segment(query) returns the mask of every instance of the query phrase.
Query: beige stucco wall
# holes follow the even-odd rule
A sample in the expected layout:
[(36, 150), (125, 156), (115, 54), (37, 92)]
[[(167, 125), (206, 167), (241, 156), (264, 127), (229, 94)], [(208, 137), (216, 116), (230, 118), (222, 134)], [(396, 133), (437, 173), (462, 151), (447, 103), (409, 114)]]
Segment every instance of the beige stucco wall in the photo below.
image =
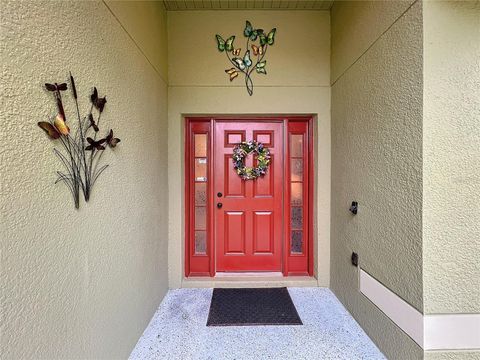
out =
[[(422, 357), (422, 349), (358, 291), (358, 269), (350, 264), (351, 251), (358, 252), (361, 267), (399, 296), (419, 310), (423, 312), (422, 271), (422, 32), (422, 3), (400, 2), (339, 2), (334, 4), (332, 11), (332, 71), (332, 117), (332, 198), (331, 253), (331, 288), (389, 359), (413, 359)], [(348, 210), (352, 201), (359, 201), (359, 213), (353, 217)]]
[(332, 21), (331, 29), (335, 42), (331, 50), (331, 82), (333, 83), (358, 59), (380, 38), (383, 33), (387, 31), (398, 18), (402, 14), (416, 1), (413, 0), (396, 0), (392, 1), (341, 1), (343, 4), (331, 7), (332, 18), (339, 19), (339, 21)]
[(425, 1), (424, 6), (424, 69), (424, 194), (423, 198), (424, 214), (424, 273), (425, 313), (480, 313), (480, 268), (477, 255), (480, 251), (480, 47), (480, 2), (439, 2)]
[[(480, 146), (480, 2), (446, 2), (424, 1), (424, 116), (423, 139), (424, 156), (423, 225), (424, 309), (426, 314), (463, 314), (480, 313), (480, 268), (477, 257), (480, 249)], [(480, 359), (480, 350), (475, 352), (427, 352), (425, 359)]]
[(479, 351), (470, 350), (472, 351), (466, 350), (468, 351), (429, 351), (425, 352), (424, 356), (424, 360), (478, 360), (480, 357)]
[[(167, 161), (167, 85), (159, 75), (166, 66), (164, 54), (167, 48), (157, 48), (158, 56), (148, 60), (142, 53), (152, 55), (153, 48), (139, 49), (125, 29), (131, 27), (132, 23), (120, 24), (103, 2), (2, 1), (0, 5), (1, 89), (0, 135), (1, 209), (0, 235), (1, 239), (1, 359), (125, 358), (129, 354), (167, 290), (167, 210), (168, 204), (166, 171)], [(112, 127), (122, 140), (118, 147), (104, 156), (105, 162), (111, 164), (96, 184), (90, 202), (75, 210), (69, 193), (64, 185), (54, 185), (55, 171), (61, 167), (52, 152), (53, 145), (36, 125), (38, 121), (45, 120), (55, 112), (55, 105), (42, 83), (66, 80), (70, 69), (76, 77), (82, 112), (88, 109), (88, 96), (94, 84), (108, 99), (101, 129)], [(145, 34), (156, 17), (134, 25), (144, 29), (137, 34)], [(144, 5), (137, 3), (121, 5), (134, 13)], [(69, 92), (67, 114), (74, 110)], [(128, 19), (128, 13), (118, 13), (117, 19)], [(158, 73), (150, 63), (161, 64)]]
[[(317, 262), (315, 270), (320, 286), (329, 286), (330, 180), (330, 94), (329, 75), (330, 39), (329, 12), (315, 11), (236, 11), (232, 12), (216, 11), (188, 12), (172, 12), (168, 14), (169, 74), (169, 200), (169, 279), (171, 287), (181, 287), (184, 273), (184, 188), (183, 149), (184, 145), (183, 114), (316, 114), (317, 148), (316, 164), (317, 169), (316, 192), (317, 221), (315, 225)], [(235, 34), (239, 45), (245, 46), (242, 33), (247, 19), (254, 25), (266, 29), (277, 27), (276, 43), (267, 54), (268, 76), (254, 76), (255, 92), (252, 98), (248, 95), (241, 79), (230, 84), (224, 71), (228, 66), (225, 56), (216, 49), (215, 34), (219, 33), (225, 37)]]
[(105, 2), (119, 22), (151, 64), (167, 84), (168, 76), (168, 58), (167, 35), (166, 27), (167, 23), (167, 13), (162, 5), (157, 1), (130, 1), (106, 0)]

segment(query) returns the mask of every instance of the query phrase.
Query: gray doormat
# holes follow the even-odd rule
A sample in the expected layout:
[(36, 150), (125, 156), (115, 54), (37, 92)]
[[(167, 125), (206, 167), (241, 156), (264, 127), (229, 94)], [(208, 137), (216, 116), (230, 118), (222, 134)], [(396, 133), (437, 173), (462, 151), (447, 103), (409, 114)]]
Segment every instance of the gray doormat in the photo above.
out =
[(219, 289), (215, 288), (213, 292), (207, 324), (207, 326), (236, 326), (259, 325), (303, 325), (289, 294), (287, 288), (254, 288), (232, 289)]

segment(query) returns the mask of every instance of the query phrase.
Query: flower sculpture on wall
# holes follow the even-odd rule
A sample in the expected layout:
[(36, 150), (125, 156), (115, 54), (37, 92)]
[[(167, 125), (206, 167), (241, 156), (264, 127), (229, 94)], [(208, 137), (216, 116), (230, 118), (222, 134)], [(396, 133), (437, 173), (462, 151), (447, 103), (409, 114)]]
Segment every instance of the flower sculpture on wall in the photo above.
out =
[[(236, 145), (233, 150), (233, 156), (232, 156), (234, 168), (239, 176), (244, 180), (253, 180), (266, 174), (271, 158), (269, 149), (265, 147), (262, 143), (252, 140), (250, 141), (242, 142)], [(257, 167), (249, 167), (245, 166), (245, 159), (250, 153), (254, 153), (256, 156)]]
[(62, 171), (57, 171), (58, 178), (55, 183), (63, 182), (71, 192), (74, 200), (75, 208), (79, 208), (80, 193), (83, 193), (85, 201), (89, 200), (93, 186), (98, 178), (109, 165), (100, 166), (100, 160), (107, 147), (114, 149), (121, 139), (115, 138), (111, 129), (105, 136), (97, 140), (97, 136), (100, 131), (99, 124), (107, 101), (105, 97), (99, 97), (97, 89), (95, 87), (90, 97), (91, 106), (87, 116), (81, 118), (78, 101), (78, 97), (73, 76), (70, 73), (70, 86), (75, 103), (77, 126), (73, 132), (68, 124), (63, 104), (62, 95), (68, 88), (66, 83), (45, 84), (47, 91), (53, 94), (57, 107), (58, 112), (53, 120), (38, 122), (38, 126), (45, 131), (49, 138), (58, 142), (63, 150), (54, 149), (54, 153), (59, 159), (64, 168)]
[(250, 96), (253, 94), (253, 82), (251, 77), (254, 71), (258, 74), (267, 75), (266, 69), (267, 61), (264, 60), (268, 47), (274, 45), (275, 40), (276, 28), (267, 33), (262, 29), (255, 29), (249, 21), (246, 21), (246, 25), (243, 33), (246, 38), (246, 49), (242, 55), (242, 48), (235, 48), (234, 44), (235, 36), (231, 36), (225, 40), (222, 36), (216, 34), (217, 46), (218, 50), (225, 53), (229, 61), (234, 66), (225, 70), (231, 82), (241, 74), (244, 75), (247, 91)]

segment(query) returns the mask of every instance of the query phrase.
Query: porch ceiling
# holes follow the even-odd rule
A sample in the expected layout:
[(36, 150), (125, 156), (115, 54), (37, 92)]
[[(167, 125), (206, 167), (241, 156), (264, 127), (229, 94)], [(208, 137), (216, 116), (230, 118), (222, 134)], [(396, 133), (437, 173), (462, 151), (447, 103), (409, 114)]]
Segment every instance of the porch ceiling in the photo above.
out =
[(166, 10), (171, 11), (200, 10), (329, 10), (333, 4), (333, 0), (306, 0), (302, 1), (294, 0), (253, 0), (249, 1), (233, 0), (164, 0), (163, 2)]

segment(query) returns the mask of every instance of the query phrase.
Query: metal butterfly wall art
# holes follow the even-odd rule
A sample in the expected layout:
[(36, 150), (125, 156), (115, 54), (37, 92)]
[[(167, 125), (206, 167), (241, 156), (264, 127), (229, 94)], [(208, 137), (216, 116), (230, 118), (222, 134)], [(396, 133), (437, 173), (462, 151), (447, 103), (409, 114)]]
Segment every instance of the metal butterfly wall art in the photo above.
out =
[(246, 44), (245, 51), (242, 56), (242, 49), (234, 47), (235, 36), (232, 35), (225, 40), (222, 36), (216, 34), (217, 47), (219, 51), (225, 53), (232, 67), (224, 71), (228, 76), (231, 82), (241, 74), (245, 77), (245, 83), (247, 91), (250, 96), (253, 94), (253, 84), (252, 75), (254, 71), (258, 74), (267, 75), (266, 67), (267, 61), (264, 59), (267, 52), (268, 47), (274, 45), (275, 41), (276, 27), (267, 33), (262, 29), (255, 29), (249, 21), (246, 21), (246, 25), (243, 34), (246, 39)]
[[(63, 182), (71, 192), (74, 200), (75, 208), (79, 208), (80, 193), (83, 193), (85, 201), (89, 201), (93, 185), (98, 178), (109, 165), (99, 165), (102, 156), (107, 147), (114, 148), (120, 142), (120, 138), (115, 138), (111, 129), (105, 137), (97, 139), (101, 117), (107, 101), (105, 97), (99, 97), (96, 86), (90, 96), (90, 110), (86, 116), (81, 117), (77, 91), (73, 77), (70, 73), (70, 86), (66, 83), (56, 84), (45, 83), (45, 89), (53, 95), (56, 101), (58, 114), (52, 120), (38, 122), (38, 126), (53, 140), (60, 146), (60, 150), (55, 148), (54, 152), (63, 166), (62, 170), (57, 172), (58, 177), (55, 183)], [(75, 105), (77, 123), (75, 131), (71, 131), (68, 125), (63, 105), (62, 95), (70, 87)], [(75, 125), (69, 121), (70, 125)]]

